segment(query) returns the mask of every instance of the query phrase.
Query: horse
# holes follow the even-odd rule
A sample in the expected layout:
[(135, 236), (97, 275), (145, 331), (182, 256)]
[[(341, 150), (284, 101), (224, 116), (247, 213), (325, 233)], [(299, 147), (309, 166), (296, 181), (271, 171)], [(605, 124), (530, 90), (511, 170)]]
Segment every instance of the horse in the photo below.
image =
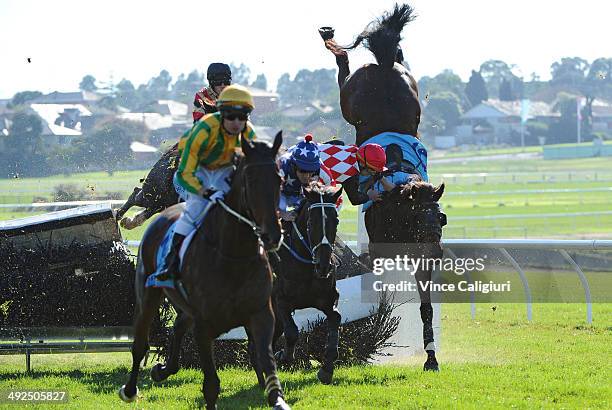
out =
[[(142, 188), (136, 187), (128, 199), (121, 208), (116, 211), (115, 217), (125, 229), (132, 229), (141, 225), (148, 219), (155, 214), (162, 211), (179, 202), (179, 198), (176, 192), (172, 180), (179, 163), (178, 150), (178, 142), (166, 152), (162, 156), (154, 165), (150, 172), (142, 182)], [(146, 208), (132, 218), (123, 218), (124, 214), (133, 206), (137, 206)]]
[[(410, 244), (411, 253), (416, 257), (433, 258), (441, 258), (443, 253), (440, 243), (442, 232), (442, 228), (446, 223), (446, 217), (440, 210), (438, 202), (444, 191), (445, 187), (443, 183), (437, 187), (420, 180), (415, 174), (413, 182), (398, 186), (390, 192), (383, 193), (383, 200), (376, 202), (365, 212), (365, 224), (370, 238), (369, 249), (369, 256), (371, 260), (378, 258), (394, 258), (395, 254), (386, 254), (386, 244)], [(424, 290), (423, 284), (431, 281), (432, 269), (418, 269), (415, 273), (420, 299), (420, 314), (423, 325), (423, 337), (424, 349), (428, 355), (423, 370), (440, 370), (435, 354), (433, 327), (433, 311), (429, 290)], [(376, 244), (385, 244), (380, 248)]]
[[(382, 132), (389, 131), (416, 136), (421, 114), (417, 82), (413, 76), (397, 59), (401, 31), (406, 24), (414, 20), (414, 10), (408, 5), (396, 5), (392, 13), (387, 13), (380, 19), (369, 24), (352, 45), (345, 47), (338, 46), (333, 39), (327, 39), (326, 46), (336, 55), (339, 70), (338, 79), (340, 90), (340, 104), (343, 117), (356, 129), (356, 143), (359, 147), (369, 138)], [(375, 55), (377, 64), (366, 64), (351, 74), (345, 51), (354, 49), (362, 43)]]
[(148, 335), (151, 323), (164, 295), (182, 311), (182, 322), (188, 327), (191, 321), (194, 325), (194, 335), (198, 346), (204, 378), (203, 393), (207, 409), (215, 409), (220, 387), (213, 356), (212, 343), (215, 338), (235, 327), (244, 326), (256, 353), (255, 368), (259, 384), (264, 387), (268, 402), (274, 409), (288, 409), (278, 377), (271, 344), (274, 330), (274, 317), (271, 300), (273, 275), (267, 258), (266, 250), (277, 250), (282, 240), (281, 228), (276, 213), (280, 192), (280, 178), (275, 158), (283, 138), (279, 131), (272, 146), (264, 142), (249, 142), (241, 138), (243, 154), (238, 160), (230, 189), (224, 201), (211, 208), (201, 227), (197, 231), (182, 260), (181, 280), (183, 292), (173, 289), (145, 287), (146, 277), (156, 271), (156, 253), (167, 231), (180, 215), (183, 204), (174, 205), (163, 212), (150, 224), (145, 232), (139, 249), (136, 273), (136, 306), (132, 352), (132, 368), (128, 382), (118, 392), (122, 400), (129, 402), (137, 397), (138, 390), (136, 385), (141, 361), (148, 349)]
[(339, 330), (341, 316), (337, 308), (339, 294), (336, 288), (335, 266), (332, 262), (333, 246), (335, 242), (339, 219), (335, 204), (342, 192), (342, 187), (326, 187), (318, 183), (313, 183), (305, 189), (305, 199), (298, 208), (296, 219), (285, 232), (289, 232), (288, 240), (284, 242), (278, 253), (280, 260), (273, 264), (276, 277), (273, 293), (273, 304), (276, 320), (275, 332), (273, 340), (273, 347), (283, 331), (285, 336), (284, 349), (276, 353), (277, 361), (289, 365), (294, 359), (295, 348), (298, 338), (299, 330), (292, 316), (294, 310), (314, 307), (324, 313), (327, 319), (328, 333), (323, 363), (317, 375), (322, 384), (330, 384), (333, 376), (334, 364), (338, 357)]
[[(356, 143), (359, 147), (371, 138), (386, 132), (408, 135), (418, 140), (418, 128), (421, 112), (417, 82), (410, 72), (402, 65), (403, 55), (398, 47), (404, 26), (415, 19), (414, 10), (408, 5), (396, 5), (393, 10), (369, 24), (350, 46), (340, 47), (333, 38), (333, 29), (328, 27), (319, 29), (326, 46), (335, 55), (339, 71), (340, 103), (343, 116), (356, 129)], [(396, 189), (366, 210), (365, 218), (370, 244), (401, 242), (420, 242), (427, 258), (441, 255), (440, 239), (442, 226), (447, 222), (437, 203), (444, 190), (444, 184), (437, 187), (419, 180), (423, 177), (414, 171), (418, 164), (413, 164), (402, 157), (402, 149), (394, 143), (387, 147), (387, 164), (391, 172), (398, 171), (414, 174), (407, 177), (408, 183), (397, 184)], [(424, 344), (428, 357), (424, 365), (424, 370), (439, 370), (436, 358), (432, 325), (433, 313), (428, 292), (422, 292), (419, 288), (421, 299), (421, 318), (423, 322)], [(352, 50), (362, 43), (374, 54), (377, 64), (366, 64), (351, 74), (349, 68), (347, 50)], [(419, 273), (417, 280), (426, 280), (431, 277), (431, 271)], [(403, 145), (412, 144), (406, 140)]]

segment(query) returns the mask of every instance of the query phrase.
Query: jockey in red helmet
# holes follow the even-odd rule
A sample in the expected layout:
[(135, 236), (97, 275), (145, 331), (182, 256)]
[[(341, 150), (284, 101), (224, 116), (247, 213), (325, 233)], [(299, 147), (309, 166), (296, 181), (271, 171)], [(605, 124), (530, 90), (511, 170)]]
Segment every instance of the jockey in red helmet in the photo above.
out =
[[(360, 205), (365, 203), (370, 200), (375, 201), (381, 200), (381, 193), (371, 187), (375, 181), (380, 181), (385, 191), (389, 191), (395, 188), (395, 184), (391, 183), (381, 174), (388, 169), (386, 167), (386, 154), (384, 149), (378, 144), (370, 143), (361, 146), (355, 153), (360, 172), (344, 181), (342, 185), (350, 201), (354, 205)], [(369, 187), (365, 193), (359, 189), (359, 176), (370, 176), (372, 177), (367, 185)]]

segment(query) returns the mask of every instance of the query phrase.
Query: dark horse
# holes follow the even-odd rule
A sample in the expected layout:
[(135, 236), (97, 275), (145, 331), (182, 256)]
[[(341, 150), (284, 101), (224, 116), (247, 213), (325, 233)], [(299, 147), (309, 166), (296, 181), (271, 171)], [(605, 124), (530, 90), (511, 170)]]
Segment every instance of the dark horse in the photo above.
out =
[(327, 318), (328, 334), (323, 364), (318, 373), (319, 380), (326, 385), (332, 382), (334, 363), (338, 357), (339, 330), (341, 316), (337, 308), (339, 294), (336, 288), (335, 267), (332, 262), (333, 247), (339, 222), (335, 204), (342, 191), (341, 187), (335, 188), (312, 183), (305, 191), (306, 198), (298, 210), (298, 215), (288, 230), (290, 234), (277, 253), (281, 260), (273, 265), (277, 278), (274, 285), (273, 302), (276, 319), (276, 325), (273, 346), (284, 330), (285, 340), (284, 349), (277, 354), (278, 361), (290, 364), (294, 359), (295, 348), (298, 338), (299, 330), (291, 315), (295, 310), (313, 307), (323, 312)]
[(156, 270), (156, 254), (160, 243), (171, 224), (179, 217), (182, 206), (177, 204), (163, 212), (146, 230), (139, 251), (136, 275), (136, 294), (137, 298), (132, 352), (133, 362), (129, 381), (118, 392), (124, 401), (133, 401), (137, 395), (137, 380), (140, 363), (148, 349), (148, 335), (151, 322), (157, 312), (164, 293), (177, 306), (183, 306), (183, 322), (194, 322), (194, 334), (199, 350), (204, 377), (203, 390), (207, 408), (214, 410), (220, 389), (220, 382), (216, 372), (211, 344), (215, 338), (235, 327), (244, 326), (256, 351), (255, 367), (260, 385), (264, 386), (269, 404), (278, 409), (288, 408), (283, 398), (282, 388), (278, 379), (271, 345), (274, 329), (274, 316), (271, 303), (272, 274), (265, 250), (277, 249), (282, 240), (281, 229), (276, 214), (280, 188), (280, 179), (275, 159), (283, 138), (279, 132), (272, 147), (265, 143), (241, 141), (244, 155), (240, 158), (225, 202), (212, 208), (193, 240), (183, 259), (181, 277), (188, 299), (187, 305), (180, 303), (182, 299), (175, 290), (143, 287), (147, 277)]
[[(132, 229), (142, 224), (153, 215), (171, 206), (176, 204), (179, 200), (172, 181), (174, 173), (178, 166), (178, 144), (175, 144), (158, 160), (144, 180), (141, 180), (142, 184), (142, 188), (136, 187), (124, 205), (116, 212), (115, 217), (125, 229)], [(132, 218), (123, 218), (124, 214), (133, 206), (138, 206), (145, 209)]]
[[(340, 88), (340, 100), (343, 117), (356, 128), (356, 144), (361, 145), (370, 138), (387, 131), (411, 135), (418, 138), (418, 128), (421, 112), (417, 83), (414, 78), (400, 62), (403, 58), (398, 48), (404, 26), (414, 19), (413, 9), (408, 5), (396, 5), (392, 12), (384, 14), (381, 18), (369, 24), (350, 47), (340, 47), (333, 39), (333, 32), (330, 28), (320, 30), (327, 48), (334, 53), (339, 68), (338, 81)], [(440, 255), (441, 226), (446, 223), (444, 215), (440, 212), (437, 202), (443, 192), (443, 185), (437, 188), (430, 184), (421, 182), (417, 184), (400, 185), (391, 195), (386, 195), (383, 200), (368, 209), (365, 216), (370, 243), (407, 243), (420, 242), (428, 253), (425, 257), (436, 257)], [(433, 313), (428, 292), (421, 294), (421, 318), (423, 322), (424, 344), (428, 357), (424, 367), (428, 370), (438, 370), (438, 365), (435, 356), (432, 325)], [(368, 64), (350, 74), (347, 51), (353, 49), (362, 43), (374, 54), (377, 64)], [(393, 170), (399, 168), (390, 166), (393, 162), (402, 163), (402, 159), (392, 158), (388, 151), (388, 165)], [(419, 273), (419, 280), (428, 280), (431, 276), (431, 271)], [(425, 200), (415, 200), (417, 192), (430, 197)], [(412, 180), (421, 178), (416, 174)]]
[[(442, 228), (446, 223), (446, 217), (440, 210), (438, 202), (444, 191), (444, 183), (437, 187), (425, 182), (418, 181), (418, 176), (414, 175), (416, 181), (398, 186), (394, 190), (383, 194), (383, 200), (375, 203), (365, 212), (365, 224), (370, 238), (369, 251), (371, 260), (378, 258), (394, 258), (400, 247), (407, 250), (413, 258), (442, 258), (442, 250), (440, 243), (442, 232)], [(424, 348), (427, 353), (428, 357), (424, 365), (424, 370), (438, 370), (439, 366), (435, 354), (433, 326), (433, 311), (429, 291), (417, 286), (420, 298), (420, 314), (423, 324), (423, 334)], [(415, 279), (420, 285), (431, 281), (432, 269), (418, 269), (415, 273)], [(397, 247), (391, 244), (404, 244)], [(376, 244), (385, 244), (380, 247)]]

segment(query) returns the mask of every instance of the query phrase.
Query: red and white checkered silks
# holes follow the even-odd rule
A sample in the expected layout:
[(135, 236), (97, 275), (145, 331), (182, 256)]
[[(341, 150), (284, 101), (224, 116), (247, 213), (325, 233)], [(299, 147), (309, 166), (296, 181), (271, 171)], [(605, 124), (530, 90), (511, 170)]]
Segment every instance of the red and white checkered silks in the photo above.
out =
[[(321, 163), (322, 163), (320, 175), (320, 180), (327, 185), (335, 186), (337, 182), (341, 183), (350, 177), (359, 173), (359, 169), (357, 164), (356, 153), (358, 148), (352, 145), (348, 146), (344, 146), (328, 144), (318, 144)], [(339, 213), (343, 200), (341, 195), (336, 202), (336, 207)]]
[(358, 148), (353, 145), (345, 145), (319, 144), (320, 155), (321, 163), (331, 171), (331, 178), (337, 182), (341, 183), (350, 177), (358, 174), (359, 172), (356, 155)]

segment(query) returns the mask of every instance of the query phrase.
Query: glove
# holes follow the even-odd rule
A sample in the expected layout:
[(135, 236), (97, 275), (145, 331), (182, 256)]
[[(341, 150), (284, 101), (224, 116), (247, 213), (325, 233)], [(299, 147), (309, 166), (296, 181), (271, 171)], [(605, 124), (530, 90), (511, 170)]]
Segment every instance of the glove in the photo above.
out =
[(373, 189), (371, 189), (367, 191), (368, 198), (372, 201), (379, 201), (382, 199), (380, 193), (377, 191)]
[(220, 191), (216, 191), (208, 198), (214, 203), (215, 203), (221, 200), (223, 200), (224, 196), (224, 194), (223, 192), (219, 190)]

